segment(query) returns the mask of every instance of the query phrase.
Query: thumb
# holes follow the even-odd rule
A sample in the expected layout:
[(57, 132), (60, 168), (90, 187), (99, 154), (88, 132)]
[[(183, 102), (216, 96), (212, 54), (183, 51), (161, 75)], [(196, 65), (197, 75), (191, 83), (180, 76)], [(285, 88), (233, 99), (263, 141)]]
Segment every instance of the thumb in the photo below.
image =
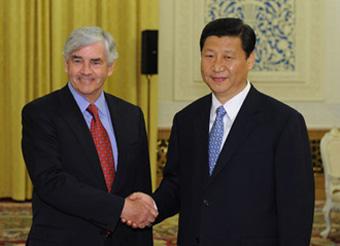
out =
[(130, 194), (128, 197), (129, 200), (134, 201), (141, 198), (141, 194), (139, 192), (135, 192), (135, 193)]

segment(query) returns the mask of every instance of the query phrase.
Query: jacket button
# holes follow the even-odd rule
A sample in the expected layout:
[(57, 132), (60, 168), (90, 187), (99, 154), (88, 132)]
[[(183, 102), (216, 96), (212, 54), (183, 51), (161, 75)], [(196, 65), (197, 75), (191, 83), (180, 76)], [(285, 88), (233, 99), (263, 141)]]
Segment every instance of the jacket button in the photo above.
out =
[(104, 235), (105, 239), (109, 239), (112, 235), (112, 232), (108, 230), (104, 230), (100, 233), (103, 235)]
[(199, 237), (197, 237), (196, 236), (195, 241), (198, 246), (200, 244), (200, 240)]
[(207, 208), (209, 206), (209, 202), (205, 199), (204, 198), (203, 203)]

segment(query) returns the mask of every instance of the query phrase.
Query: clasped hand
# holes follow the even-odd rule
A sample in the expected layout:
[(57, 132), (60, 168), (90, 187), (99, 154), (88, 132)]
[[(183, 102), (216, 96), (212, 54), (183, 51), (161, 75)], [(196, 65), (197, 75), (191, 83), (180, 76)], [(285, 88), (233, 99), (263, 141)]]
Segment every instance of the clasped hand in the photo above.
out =
[(126, 224), (134, 228), (138, 228), (142, 229), (146, 227), (151, 226), (155, 219), (158, 215), (158, 211), (154, 201), (150, 196), (144, 193), (140, 192), (136, 192), (128, 196), (125, 200), (124, 206), (121, 215), (121, 221)]

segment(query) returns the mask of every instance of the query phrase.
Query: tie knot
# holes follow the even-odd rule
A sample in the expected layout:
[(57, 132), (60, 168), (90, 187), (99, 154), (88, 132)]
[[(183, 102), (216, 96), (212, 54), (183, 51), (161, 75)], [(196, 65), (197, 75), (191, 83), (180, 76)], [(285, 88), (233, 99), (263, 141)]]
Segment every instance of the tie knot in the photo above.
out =
[(96, 119), (99, 117), (98, 112), (98, 107), (97, 109), (96, 105), (92, 104), (90, 104), (87, 109), (88, 112), (92, 114), (92, 116)]
[(217, 116), (215, 117), (219, 118), (223, 118), (226, 113), (226, 112), (223, 106), (219, 106), (216, 110), (216, 112)]

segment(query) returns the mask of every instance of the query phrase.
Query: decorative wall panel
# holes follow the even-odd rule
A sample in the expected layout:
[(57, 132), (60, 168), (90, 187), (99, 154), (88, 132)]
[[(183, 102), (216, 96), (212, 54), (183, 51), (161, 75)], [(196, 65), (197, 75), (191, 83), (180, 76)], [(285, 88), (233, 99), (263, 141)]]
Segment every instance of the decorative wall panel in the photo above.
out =
[(256, 55), (256, 64), (249, 77), (252, 83), (260, 90), (279, 99), (289, 101), (304, 101), (308, 100), (315, 101), (323, 99), (323, 91), (321, 85), (324, 70), (321, 63), (322, 49), (324, 41), (324, 35), (322, 35), (323, 15), (321, 0), (306, 1), (302, 0), (188, 0), (184, 1), (175, 1), (174, 8), (174, 84), (174, 100), (193, 100), (209, 92), (208, 88), (202, 81), (200, 73), (200, 64), (199, 39), (201, 31), (205, 24), (214, 19), (222, 17), (239, 17), (254, 28), (257, 34)]
[(258, 0), (254, 1), (236, 0), (206, 0), (204, 16), (205, 23), (223, 17), (235, 17), (240, 18), (253, 27), (257, 35), (256, 48), (256, 61), (253, 71), (295, 71), (296, 64), (295, 57), (295, 50), (296, 46), (295, 41), (295, 29), (296, 25), (295, 16), (295, 0)]

